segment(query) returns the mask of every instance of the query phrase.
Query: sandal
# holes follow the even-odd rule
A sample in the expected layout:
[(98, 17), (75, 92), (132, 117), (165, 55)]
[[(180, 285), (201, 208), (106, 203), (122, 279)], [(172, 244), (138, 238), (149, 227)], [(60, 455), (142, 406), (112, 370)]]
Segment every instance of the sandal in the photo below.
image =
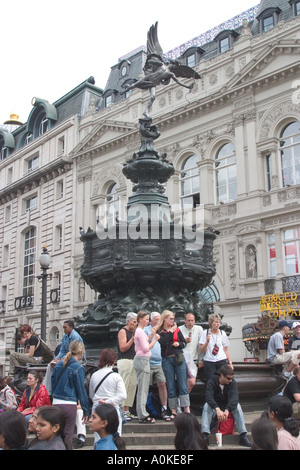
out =
[(141, 420), (139, 420), (139, 423), (153, 424), (155, 423), (155, 419), (150, 417), (149, 415), (147, 416)]
[(162, 415), (162, 419), (166, 421), (167, 422), (173, 421), (174, 420), (176, 416), (174, 414), (168, 415), (167, 412), (163, 412)]

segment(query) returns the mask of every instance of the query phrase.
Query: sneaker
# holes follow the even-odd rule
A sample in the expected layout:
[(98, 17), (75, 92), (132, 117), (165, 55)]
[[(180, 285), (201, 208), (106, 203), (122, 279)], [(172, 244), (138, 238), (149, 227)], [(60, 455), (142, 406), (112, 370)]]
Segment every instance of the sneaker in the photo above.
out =
[(130, 418), (131, 419), (138, 419), (138, 417), (134, 415), (129, 411), (127, 413), (128, 418), (129, 416)]
[(130, 412), (128, 411), (124, 411), (123, 414), (126, 420), (127, 421), (131, 421), (132, 418), (130, 416)]

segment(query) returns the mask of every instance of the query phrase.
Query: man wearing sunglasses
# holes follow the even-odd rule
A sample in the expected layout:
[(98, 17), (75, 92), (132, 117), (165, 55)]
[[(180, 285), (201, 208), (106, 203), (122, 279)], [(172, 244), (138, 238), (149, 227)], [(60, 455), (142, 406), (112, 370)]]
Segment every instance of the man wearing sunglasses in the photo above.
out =
[(207, 381), (205, 395), (205, 402), (202, 414), (202, 432), (207, 443), (208, 443), (210, 431), (210, 425), (213, 417), (217, 416), (218, 422), (227, 421), (230, 411), (233, 417), (240, 436), (239, 443), (242, 446), (251, 447), (251, 444), (246, 435), (247, 431), (245, 425), (243, 413), (242, 409), (239, 403), (238, 389), (237, 384), (234, 378), (234, 372), (231, 366), (227, 364), (222, 366), (219, 373), (216, 373)]

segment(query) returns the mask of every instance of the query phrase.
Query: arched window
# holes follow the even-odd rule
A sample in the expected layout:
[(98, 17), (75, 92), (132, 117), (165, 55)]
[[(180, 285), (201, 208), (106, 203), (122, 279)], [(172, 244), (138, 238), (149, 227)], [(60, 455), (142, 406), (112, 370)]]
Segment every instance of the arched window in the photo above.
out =
[(118, 188), (116, 183), (113, 183), (109, 188), (106, 195), (107, 218), (106, 222), (108, 226), (115, 225), (116, 221), (116, 217), (118, 217), (119, 213), (119, 203), (117, 191)]
[(23, 282), (23, 297), (30, 297), (33, 301), (34, 291), (35, 270), (36, 252), (36, 228), (32, 228), (25, 233), (24, 249), (24, 259)]
[(195, 155), (189, 157), (182, 166), (180, 177), (181, 181), (181, 203), (182, 209), (190, 209), (195, 207), (200, 204), (200, 190), (199, 171), (197, 163), (199, 158)]
[(286, 126), (281, 134), (280, 138), (281, 158), (282, 182), (283, 187), (300, 183), (300, 122), (295, 122)]
[(215, 161), (216, 179), (217, 200), (217, 204), (230, 202), (235, 200), (237, 195), (237, 178), (236, 161), (235, 148), (234, 144), (230, 142), (222, 146), (217, 153)]

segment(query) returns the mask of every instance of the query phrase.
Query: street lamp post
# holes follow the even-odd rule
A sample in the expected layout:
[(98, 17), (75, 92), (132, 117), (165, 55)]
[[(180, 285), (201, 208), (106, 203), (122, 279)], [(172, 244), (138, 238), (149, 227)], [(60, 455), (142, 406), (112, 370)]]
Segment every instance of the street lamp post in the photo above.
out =
[(51, 262), (51, 258), (46, 246), (43, 246), (43, 250), (39, 258), (39, 262), (42, 270), (42, 274), (38, 278), (42, 280), (42, 294), (41, 317), (41, 339), (46, 342), (46, 326), (47, 304), (47, 279), (49, 275), (47, 272)]

